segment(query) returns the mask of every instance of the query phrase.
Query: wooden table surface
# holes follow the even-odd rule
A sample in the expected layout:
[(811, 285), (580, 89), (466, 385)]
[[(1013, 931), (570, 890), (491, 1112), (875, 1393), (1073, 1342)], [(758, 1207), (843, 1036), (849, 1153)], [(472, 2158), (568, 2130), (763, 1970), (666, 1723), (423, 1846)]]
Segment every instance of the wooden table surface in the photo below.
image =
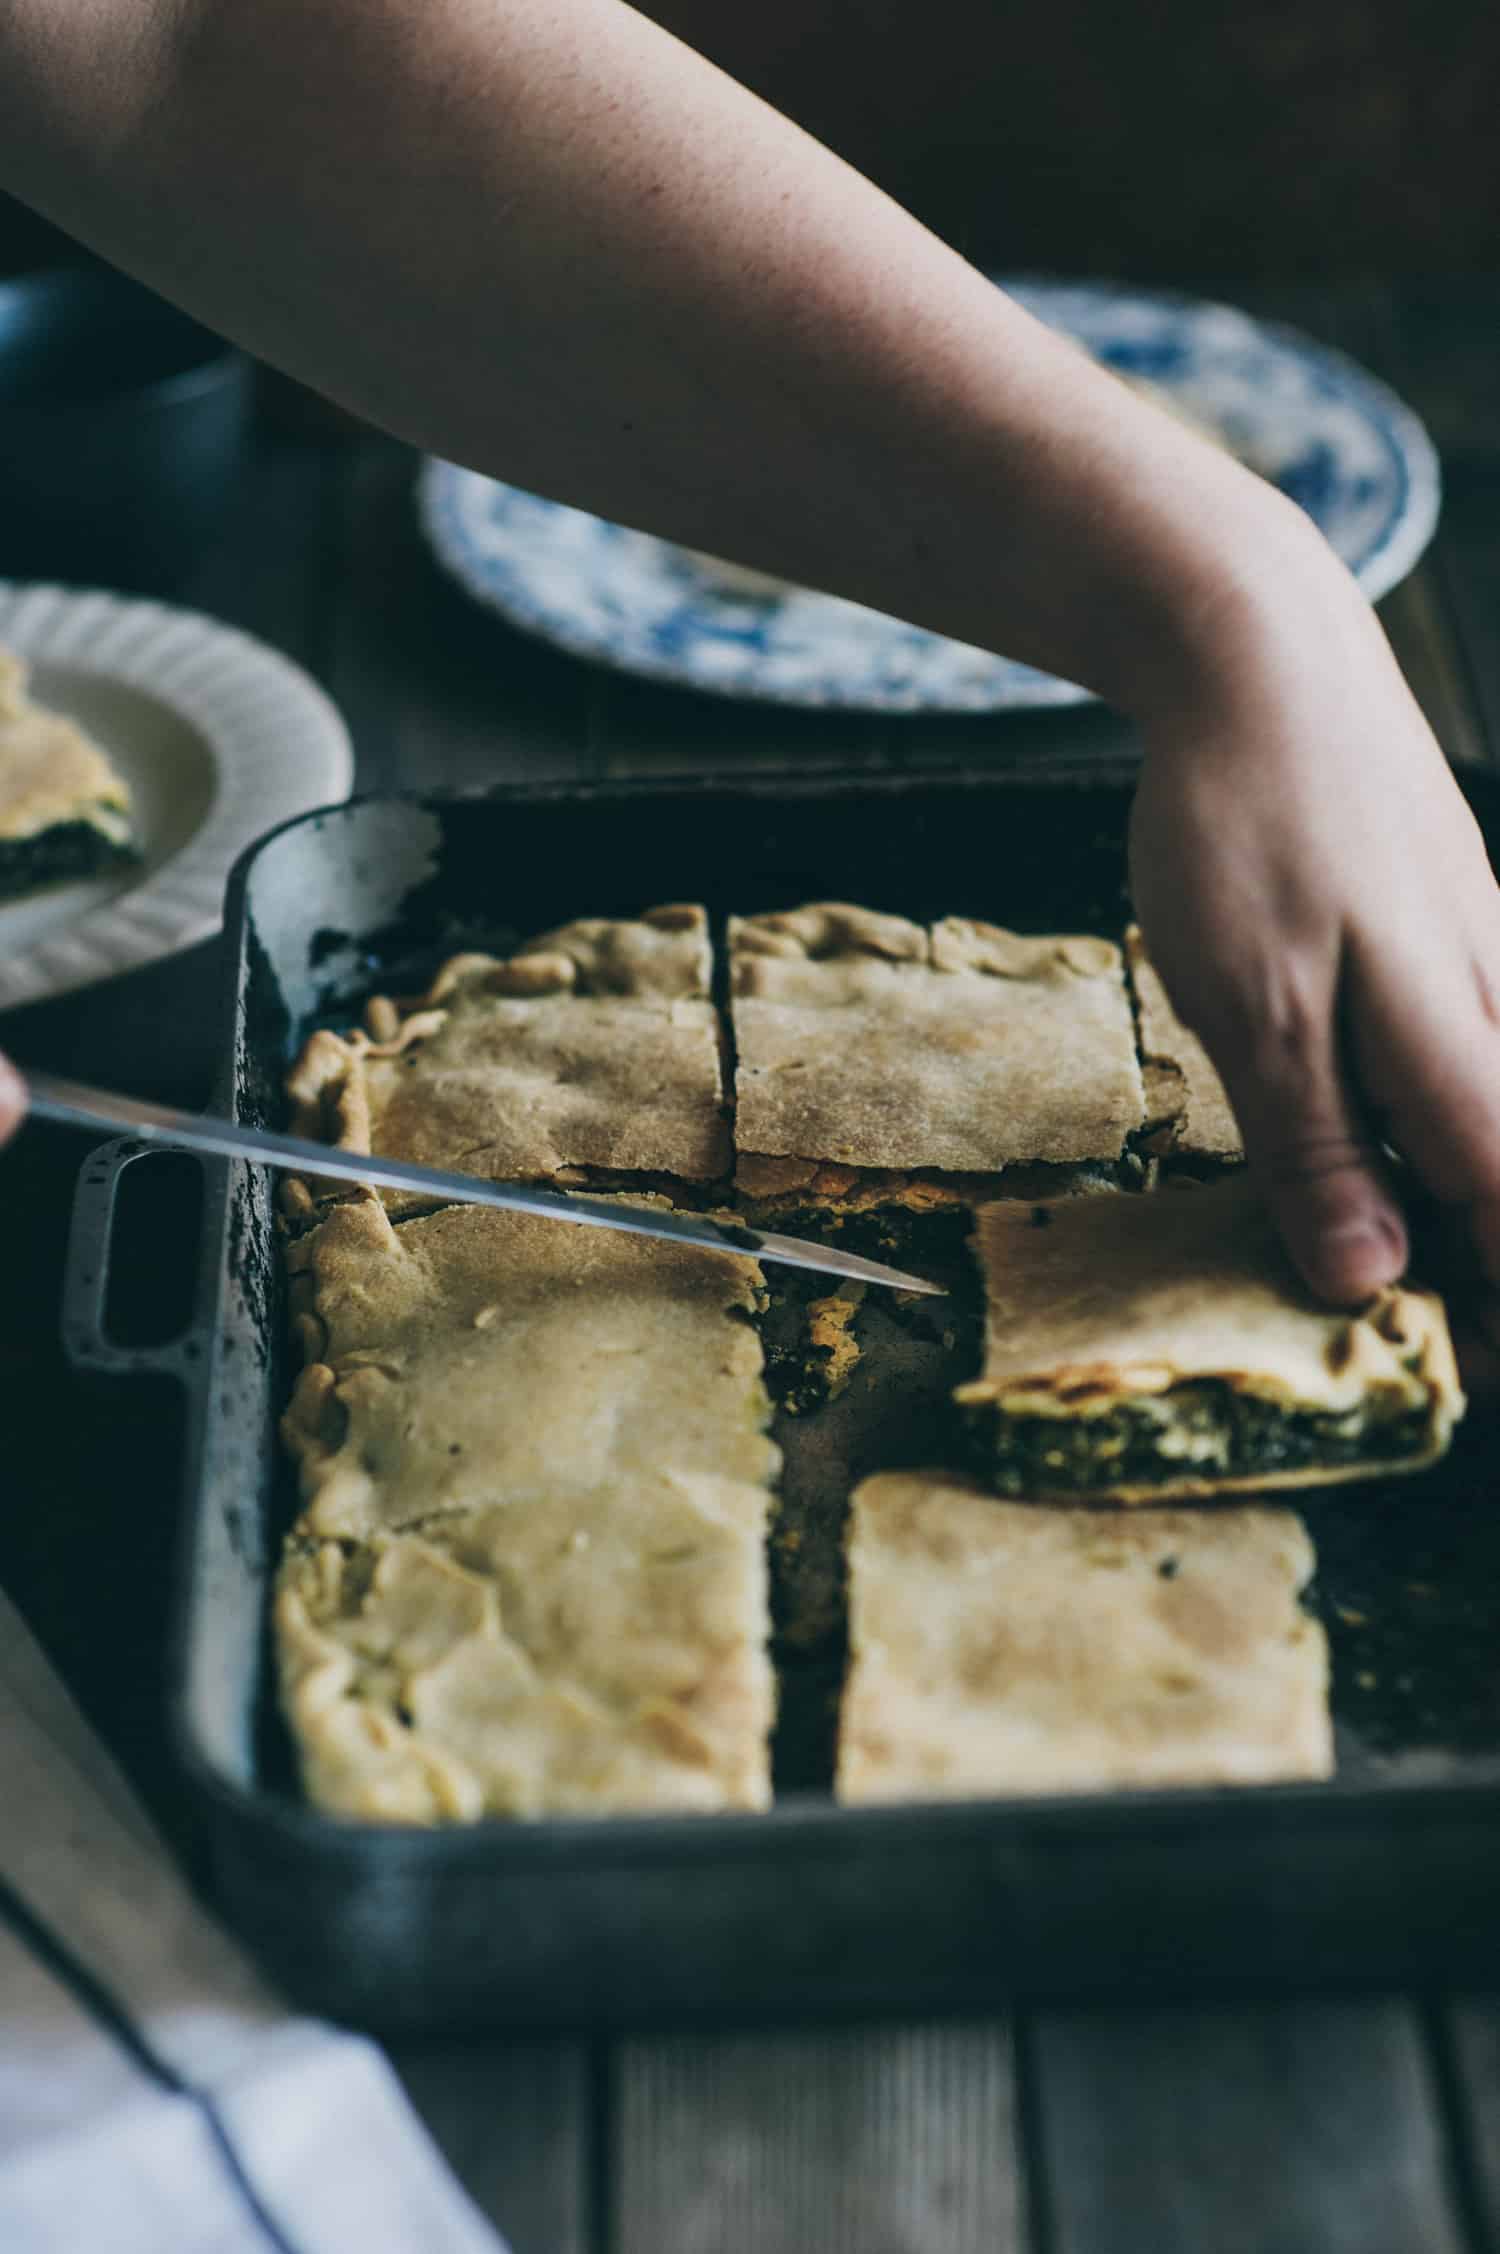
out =
[[(1186, 2254), (1444, 2254), (1500, 2247), (1500, 1998), (1338, 1993), (1053, 2010), (943, 2022), (408, 2045), (396, 2057), (411, 2093), (472, 2193), (523, 2254)], [(446, 584), (413, 529), (410, 458), (383, 443), (337, 444), (281, 436), (263, 442), (231, 523), (184, 598), (266, 638), (323, 680), (345, 711), (357, 746), (359, 787), (473, 788), (496, 780), (749, 771), (766, 764), (883, 769), (1001, 759), (1086, 759), (1119, 745), (1119, 724), (1099, 711), (997, 721), (866, 720), (728, 706), (602, 674), (511, 633)], [(169, 1823), (176, 1812), (160, 1717), (160, 1651), (173, 1513), (174, 1402), (151, 1385), (110, 1394), (106, 1408), (65, 1370), (56, 1336), (57, 1290), (78, 1139), (32, 1126), (0, 1165), (0, 1367), (8, 1445), (0, 1466), (0, 1573), (97, 1723)], [(1355, 352), (1412, 398), (1440, 439), (1449, 484), (1444, 528), (1427, 564), (1384, 608), (1391, 636), (1451, 755), (1462, 763), (1500, 757), (1500, 302), (1500, 277), (1393, 293), (1379, 287), (1256, 294), (1255, 303)], [(202, 1101), (212, 1062), (214, 949), (208, 946), (90, 993), (0, 1018), (0, 1041), (21, 1059), (181, 1100)]]

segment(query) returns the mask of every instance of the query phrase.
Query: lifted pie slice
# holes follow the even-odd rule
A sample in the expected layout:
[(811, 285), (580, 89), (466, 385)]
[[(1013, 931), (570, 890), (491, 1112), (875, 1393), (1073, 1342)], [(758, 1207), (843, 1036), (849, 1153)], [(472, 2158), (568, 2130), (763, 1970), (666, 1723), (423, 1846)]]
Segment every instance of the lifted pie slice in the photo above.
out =
[(333, 1144), (495, 1178), (586, 1183), (615, 1174), (709, 1180), (728, 1172), (729, 1152), (717, 1014), (710, 1000), (711, 954), (705, 912), (694, 905), (652, 908), (637, 920), (586, 919), (537, 938), (507, 960), (473, 953), (450, 958), (421, 998), (403, 1005), (381, 995), (367, 1005), (365, 1026), (344, 1038), (324, 1030), (312, 1035), (288, 1077), (295, 1131)]
[(822, 903), (730, 922), (734, 1033), (738, 1052), (736, 1128), (737, 1180), (743, 1191), (775, 1200), (911, 1196), (913, 1203), (996, 1193), (999, 1178), (1029, 1169), (1028, 1181), (1006, 1181), (1008, 1194), (1042, 1194), (1068, 1185), (1062, 1170), (1115, 1165), (1145, 1113), (1120, 951), (1108, 941), (1082, 936), (1027, 938), (991, 925), (951, 917), (931, 927), (842, 903)]
[(1293, 1512), (1272, 1508), (1116, 1513), (1002, 1502), (938, 1473), (881, 1474), (855, 1492), (849, 1549), (851, 1666), (841, 1712), (836, 1790), (843, 1802), (1098, 1791), (1120, 1786), (1179, 1786), (1327, 1776), (1333, 1770), (1325, 1635), (1297, 1601), (1315, 1563), (1306, 1530)]
[(981, 1475), (1004, 1495), (1139, 1501), (1233, 1490), (1309, 1486), (1419, 1468), (1443, 1454), (1463, 1405), (1443, 1303), (1429, 1290), (1388, 1288), (1355, 1314), (1323, 1307), (1299, 1283), (1247, 1178), (1237, 1174), (1212, 1185), (1029, 1207), (996, 1203), (979, 1212), (975, 1242), (988, 1290), (983, 1373), (955, 1392), (972, 1417)]

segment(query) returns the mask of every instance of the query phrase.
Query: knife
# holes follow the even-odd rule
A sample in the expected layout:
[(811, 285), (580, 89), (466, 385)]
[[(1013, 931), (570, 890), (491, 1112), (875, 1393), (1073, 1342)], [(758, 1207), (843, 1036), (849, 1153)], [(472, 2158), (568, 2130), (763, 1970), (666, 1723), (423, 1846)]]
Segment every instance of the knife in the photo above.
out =
[(393, 1188), (435, 1198), (523, 1212), (685, 1243), (708, 1251), (744, 1255), (913, 1293), (942, 1296), (945, 1287), (840, 1250), (735, 1224), (510, 1183), (498, 1183), (389, 1158), (343, 1152), (314, 1141), (243, 1127), (221, 1116), (193, 1114), (37, 1072), (25, 1072), (32, 1113), (62, 1125), (109, 1131), (122, 1129), (148, 1143), (257, 1162), (326, 1179)]

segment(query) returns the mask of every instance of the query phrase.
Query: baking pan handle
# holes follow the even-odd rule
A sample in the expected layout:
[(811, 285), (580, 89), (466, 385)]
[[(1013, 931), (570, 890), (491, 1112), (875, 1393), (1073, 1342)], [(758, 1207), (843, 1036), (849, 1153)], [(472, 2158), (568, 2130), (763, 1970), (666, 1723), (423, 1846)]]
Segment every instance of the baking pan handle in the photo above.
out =
[[(200, 1359), (202, 1309), (194, 1304), (176, 1335), (160, 1342), (129, 1344), (110, 1338), (106, 1320), (112, 1274), (115, 1230), (120, 1187), (127, 1170), (141, 1158), (162, 1154), (139, 1140), (124, 1138), (107, 1142), (92, 1152), (80, 1171), (73, 1200), (62, 1300), (62, 1336), (65, 1350), (73, 1367), (98, 1373), (167, 1375), (186, 1380)], [(201, 1273), (194, 1286), (201, 1298), (205, 1281)], [(185, 1246), (184, 1257), (195, 1256)]]

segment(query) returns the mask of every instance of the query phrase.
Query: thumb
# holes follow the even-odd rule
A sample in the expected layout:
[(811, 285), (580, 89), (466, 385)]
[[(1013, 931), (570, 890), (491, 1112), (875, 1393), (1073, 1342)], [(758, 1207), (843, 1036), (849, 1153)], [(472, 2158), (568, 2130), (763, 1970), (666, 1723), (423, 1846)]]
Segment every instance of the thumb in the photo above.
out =
[(1319, 1299), (1346, 1306), (1397, 1280), (1408, 1262), (1408, 1233), (1379, 1150), (1337, 1055), (1332, 1006), (1324, 1013), (1305, 1011), (1273, 1028), (1244, 1027), (1240, 1039), (1220, 1037), (1217, 1061), (1240, 1126), (1252, 1175), (1268, 1205), (1294, 1264)]

